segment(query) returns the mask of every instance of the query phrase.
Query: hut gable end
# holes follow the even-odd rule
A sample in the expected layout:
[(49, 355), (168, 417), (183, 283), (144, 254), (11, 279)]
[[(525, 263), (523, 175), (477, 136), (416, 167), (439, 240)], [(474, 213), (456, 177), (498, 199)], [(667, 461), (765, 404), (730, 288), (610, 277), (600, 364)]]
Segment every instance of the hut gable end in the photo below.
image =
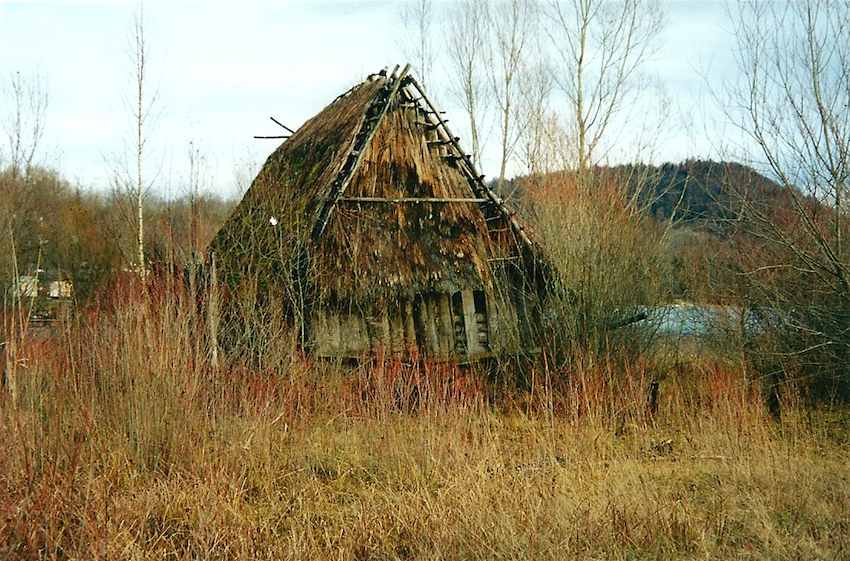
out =
[(301, 320), (302, 341), (320, 355), (351, 356), (384, 348), (399, 352), (415, 350), (426, 354), (472, 358), (507, 348), (505, 335), (520, 332), (517, 310), (529, 308), (524, 300), (538, 288), (543, 263), (536, 245), (498, 197), (488, 189), (437, 110), (405, 66), (403, 71), (374, 75), (345, 93), (308, 121), (272, 153), (243, 198), (211, 243), (210, 252), (231, 293), (249, 287), (259, 306), (279, 302)]

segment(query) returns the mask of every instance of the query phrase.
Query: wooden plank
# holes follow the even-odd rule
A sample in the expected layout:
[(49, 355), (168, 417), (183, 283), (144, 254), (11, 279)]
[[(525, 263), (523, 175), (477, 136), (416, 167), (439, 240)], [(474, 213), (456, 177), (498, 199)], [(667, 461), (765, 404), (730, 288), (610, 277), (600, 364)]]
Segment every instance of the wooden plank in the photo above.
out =
[(456, 345), (454, 334), (454, 323), (452, 315), (450, 299), (449, 295), (443, 293), (436, 296), (436, 309), (437, 313), (436, 322), (439, 334), (441, 351), (446, 355), (453, 354)]
[(461, 291), (462, 299), (464, 325), (467, 343), (467, 355), (472, 356), (481, 353), (485, 349), (481, 346), (478, 334), (478, 323), (476, 317), (473, 290), (465, 290)]
[(480, 198), (448, 198), (426, 197), (387, 198), (377, 197), (365, 197), (358, 196), (354, 197), (340, 197), (339, 202), (376, 203), (469, 203), (482, 203), (488, 201), (488, 199)]
[(342, 312), (338, 317), (338, 330), (337, 334), (338, 346), (338, 353), (341, 355), (348, 355), (357, 345), (356, 336), (356, 332), (353, 328), (356, 320), (355, 315), (349, 310), (346, 312)]
[(488, 292), (486, 295), (487, 299), (487, 320), (488, 340), (489, 350), (495, 352), (501, 351), (504, 347), (503, 342), (504, 329), (503, 324), (504, 319), (501, 305), (496, 294)]
[(454, 347), (453, 351), (456, 356), (461, 357), (468, 356), (468, 345), (464, 315), (463, 304), (463, 300), (461, 292), (457, 292), (451, 295), (450, 302), (453, 323)]
[(319, 309), (315, 311), (312, 324), (313, 328), (313, 342), (317, 354), (321, 356), (327, 356), (331, 353), (327, 339), (327, 324), (324, 309)]
[(438, 332), (437, 324), (439, 309), (436, 300), (433, 296), (427, 296), (423, 298), (421, 307), (422, 319), (425, 330), (425, 334), (427, 342), (428, 352), (437, 355), (445, 353), (441, 346), (441, 341)]
[(366, 323), (366, 319), (359, 311), (349, 316), (352, 318), (351, 325), (352, 343), (351, 350), (358, 354), (366, 353), (369, 349), (369, 342)]
[(340, 314), (335, 311), (328, 311), (326, 317), (326, 325), (328, 333), (328, 340), (329, 346), (332, 352), (337, 353), (341, 350), (340, 318)]
[(391, 348), (391, 336), (388, 312), (386, 305), (384, 305), (380, 311), (379, 322), (380, 320), (380, 328), (381, 346), (385, 352), (389, 351)]
[(401, 308), (403, 313), (405, 348), (409, 353), (417, 349), (416, 332), (413, 309), (413, 302), (409, 299), (405, 299)]
[(402, 308), (397, 304), (388, 308), (387, 314), (389, 319), (390, 347), (394, 354), (400, 354), (404, 349), (405, 343), (403, 319), (402, 318)]
[(377, 308), (373, 307), (366, 323), (369, 348), (374, 351), (381, 349), (388, 351), (390, 347), (389, 343), (390, 341), (389, 323), (387, 315), (387, 311), (385, 307)]
[(476, 329), (477, 339), (480, 345), (483, 350), (489, 350), (490, 341), (489, 340), (489, 328), (487, 314), (476, 312), (475, 316), (476, 322)]

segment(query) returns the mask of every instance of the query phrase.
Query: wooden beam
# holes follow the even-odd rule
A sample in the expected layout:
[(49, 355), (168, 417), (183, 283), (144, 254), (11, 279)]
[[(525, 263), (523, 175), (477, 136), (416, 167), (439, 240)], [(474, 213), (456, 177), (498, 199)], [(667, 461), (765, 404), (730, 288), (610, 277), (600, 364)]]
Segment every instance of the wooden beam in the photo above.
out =
[(474, 356), (480, 353), (484, 350), (479, 337), (479, 325), (476, 317), (473, 290), (463, 290), (461, 293), (462, 297), (463, 319), (467, 344), (467, 355)]
[(452, 315), (451, 308), (450, 295), (443, 293), (436, 295), (436, 304), (435, 309), (437, 326), (440, 339), (440, 349), (447, 355), (454, 354), (456, 345), (454, 331), (454, 321)]
[(417, 350), (417, 342), (414, 315), (414, 310), (413, 301), (409, 299), (404, 299), (403, 304), (401, 308), (403, 312), (404, 335), (406, 351), (410, 352)]
[(362, 118), (358, 133), (354, 138), (352, 145), (346, 158), (346, 163), (340, 173), (334, 181), (334, 191), (326, 199), (320, 210), (311, 234), (311, 239), (316, 242), (323, 233), (327, 225), (334, 207), (338, 200), (342, 196), (359, 167), (364, 153), (379, 127), (393, 99), (408, 77), (410, 67), (408, 63), (395, 78), (398, 66), (397, 64), (390, 76), (391, 80), (395, 77), (383, 103), (383, 106), (379, 109), (374, 122), (365, 132), (363, 128), (369, 115), (364, 114)]
[(283, 124), (272, 116), (269, 118), (276, 124), (293, 134), (296, 132), (292, 129)]
[(439, 307), (435, 296), (427, 295), (422, 298), (420, 305), (420, 316), (424, 327), (427, 352), (433, 355), (444, 354), (449, 354), (443, 352), (440, 342), (441, 341), (438, 333)]
[[(435, 129), (440, 126), (441, 126), (440, 123), (430, 123), (426, 122), (418, 121), (417, 120), (416, 125), (426, 128), (427, 130), (431, 130)], [(444, 122), (448, 122), (450, 120), (446, 119), (445, 118)]]
[(341, 202), (372, 203), (388, 203), (392, 204), (407, 203), (480, 203), (487, 202), (489, 199), (481, 198), (449, 198), (427, 197), (382, 198), (382, 197), (356, 197), (342, 197), (338, 199)]
[(388, 306), (387, 314), (389, 321), (390, 349), (393, 354), (399, 354), (403, 352), (405, 348), (405, 333), (403, 313), (403, 308), (399, 303), (395, 303), (391, 306)]

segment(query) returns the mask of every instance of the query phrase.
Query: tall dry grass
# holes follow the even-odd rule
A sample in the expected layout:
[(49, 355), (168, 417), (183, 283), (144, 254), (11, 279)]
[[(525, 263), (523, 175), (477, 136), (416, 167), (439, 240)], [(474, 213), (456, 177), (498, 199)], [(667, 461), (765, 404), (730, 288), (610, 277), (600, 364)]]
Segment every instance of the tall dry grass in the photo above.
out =
[[(230, 357), (213, 366), (205, 331), (206, 320), (194, 294), (163, 280), (160, 284), (119, 286), (95, 308), (42, 339), (6, 332), (20, 341), (5, 367), (16, 375), (17, 395), (0, 396), (0, 557), (5, 558), (529, 558), (670, 558), (841, 559), (850, 555), (850, 494), (845, 417), (806, 412), (789, 395), (781, 423), (773, 423), (736, 363), (709, 359), (666, 366), (649, 358), (624, 365), (614, 357), (591, 355), (560, 370), (542, 359), (525, 391), (473, 370), (423, 363), (407, 364), (388, 356), (355, 366), (316, 362), (289, 350), (256, 367)], [(663, 380), (655, 408), (649, 400), (651, 382)]]

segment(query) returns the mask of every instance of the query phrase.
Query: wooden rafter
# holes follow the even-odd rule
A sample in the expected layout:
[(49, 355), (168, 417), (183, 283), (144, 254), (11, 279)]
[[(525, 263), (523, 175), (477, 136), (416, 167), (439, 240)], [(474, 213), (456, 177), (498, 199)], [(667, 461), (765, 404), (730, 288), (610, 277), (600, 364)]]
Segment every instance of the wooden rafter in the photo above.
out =
[(317, 241), (324, 232), (334, 208), (361, 164), (363, 155), (379, 127), (393, 99), (408, 76), (411, 65), (407, 64), (397, 76), (398, 64), (393, 70), (384, 87), (385, 97), (380, 94), (376, 95), (373, 101), (362, 117), (359, 129), (348, 151), (345, 162), (332, 184), (330, 193), (319, 209), (317, 218), (311, 236), (313, 241)]
[(419, 197), (385, 198), (381, 197), (341, 197), (337, 200), (341, 202), (372, 203), (465, 203), (483, 203), (488, 201), (488, 199), (482, 198), (459, 198)]
[[(428, 123), (434, 126), (440, 140), (454, 150), (451, 159), (459, 163), (459, 168), (466, 176), (476, 196), (484, 198), (487, 204), (491, 204), (496, 207), (501, 215), (506, 218), (517, 235), (529, 248), (536, 249), (535, 245), (525, 232), (523, 226), (515, 219), (515, 213), (507, 208), (501, 198), (486, 185), (483, 180), (484, 176), (479, 174), (470, 158), (460, 146), (458, 137), (453, 135), (447, 124), (447, 120), (442, 117), (445, 112), (439, 111), (426, 94), (424, 89), (413, 76), (408, 76), (407, 82), (414, 88), (415, 95), (406, 89), (405, 94), (410, 102), (414, 101), (422, 110)], [(424, 106), (420, 105), (424, 102)]]

